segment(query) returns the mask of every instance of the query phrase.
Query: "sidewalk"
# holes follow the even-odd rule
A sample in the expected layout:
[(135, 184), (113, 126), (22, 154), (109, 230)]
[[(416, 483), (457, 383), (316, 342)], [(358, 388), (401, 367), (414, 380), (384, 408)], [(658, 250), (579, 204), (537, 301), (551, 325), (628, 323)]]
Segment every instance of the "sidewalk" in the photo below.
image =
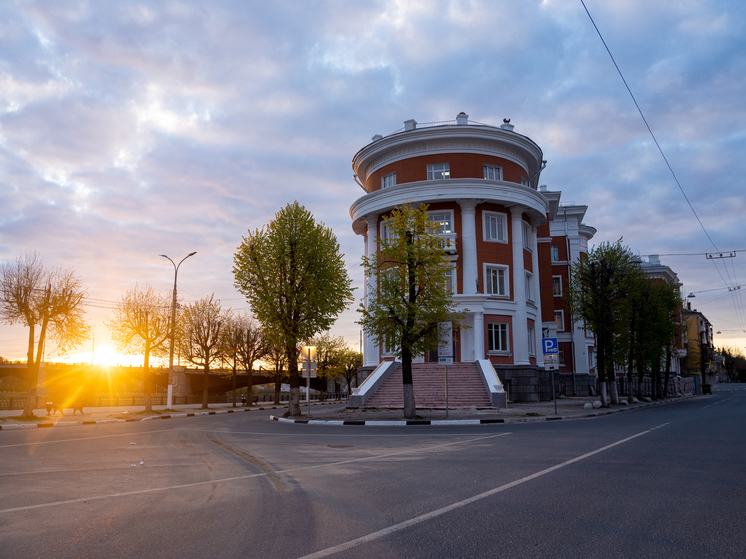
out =
[[(267, 402), (263, 402), (253, 406), (243, 406), (239, 403), (234, 409), (232, 403), (218, 404), (210, 404), (209, 409), (202, 409), (200, 404), (174, 405), (169, 411), (165, 405), (154, 405), (152, 412), (146, 413), (143, 406), (89, 407), (84, 405), (82, 414), (78, 412), (73, 414), (73, 407), (64, 409), (64, 415), (57, 413), (53, 415), (48, 415), (46, 409), (34, 409), (35, 419), (18, 419), (23, 410), (0, 410), (0, 429), (16, 427), (26, 425), (33, 427), (41, 426), (63, 426), (114, 422), (137, 421), (152, 419), (206, 415), (221, 413), (236, 413), (266, 410), (287, 410), (287, 402), (277, 405)], [(312, 402), (313, 407), (320, 403)]]
[[(347, 409), (345, 401), (312, 402), (310, 422), (353, 425), (413, 425), (444, 424), (515, 423), (590, 418), (633, 409), (675, 402), (692, 396), (688, 395), (654, 402), (643, 401), (630, 405), (623, 404), (606, 408), (593, 408), (593, 403), (597, 401), (598, 397), (578, 397), (560, 398), (555, 402), (509, 403), (507, 408), (471, 408), (449, 409), (447, 415), (445, 408), (422, 408), (417, 410), (417, 420), (403, 420), (402, 409), (385, 409), (371, 408)], [(272, 419), (296, 423), (310, 423), (305, 402), (301, 403), (302, 416), (286, 419), (281, 417), (287, 409), (287, 402), (277, 405), (264, 402), (258, 405), (232, 408), (232, 403), (222, 404), (212, 404), (206, 411), (198, 405), (179, 405), (167, 411), (164, 405), (153, 406), (153, 412), (145, 413), (143, 406), (99, 407), (83, 407), (84, 414), (72, 414), (72, 408), (67, 408), (64, 414), (47, 415), (46, 409), (35, 410), (36, 420), (18, 419), (21, 410), (0, 410), (0, 430), (9, 429), (83, 425), (117, 422), (194, 417), (198, 416), (268, 410), (278, 410)]]

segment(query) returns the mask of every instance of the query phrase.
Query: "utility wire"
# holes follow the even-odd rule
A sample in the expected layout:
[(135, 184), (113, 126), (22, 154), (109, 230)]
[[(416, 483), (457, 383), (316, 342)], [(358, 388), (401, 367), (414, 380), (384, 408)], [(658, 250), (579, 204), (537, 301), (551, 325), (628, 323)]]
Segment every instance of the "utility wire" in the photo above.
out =
[(674, 179), (686, 201), (706, 236), (716, 251), (720, 252), (704, 226), (698, 215), (685, 192), (669, 162), (655, 136), (639, 105), (628, 84), (614, 58), (602, 35), (583, 0), (581, 2), (588, 16), (612, 61), (639, 113), (653, 140)]

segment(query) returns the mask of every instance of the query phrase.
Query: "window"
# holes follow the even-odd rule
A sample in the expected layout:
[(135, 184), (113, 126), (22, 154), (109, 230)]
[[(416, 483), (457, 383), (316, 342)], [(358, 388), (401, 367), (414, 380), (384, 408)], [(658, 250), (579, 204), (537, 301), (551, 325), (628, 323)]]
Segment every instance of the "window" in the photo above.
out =
[(431, 223), (431, 231), (437, 234), (448, 234), (453, 232), (452, 219), (452, 214), (449, 210), (445, 212), (428, 212), (428, 218)]
[(521, 185), (526, 186), (528, 186), (528, 180), (525, 176), (521, 176)]
[(504, 297), (508, 297), (507, 272), (507, 267), (490, 266), (486, 266), (485, 275), (486, 294)]
[(536, 356), (535, 343), (535, 330), (534, 326), (527, 326), (528, 342), (528, 351), (529, 355)]
[(489, 180), (502, 180), (502, 168), (497, 166), (488, 165), (484, 165), (484, 179)]
[(381, 182), (382, 180), (382, 185), (381, 183), (382, 188), (386, 188), (397, 185), (396, 184), (396, 174), (395, 172), (386, 175), (382, 177)]
[(445, 279), (446, 287), (449, 292), (456, 294), (456, 267), (448, 267), (444, 275)]
[(558, 245), (551, 245), (551, 262), (559, 262), (559, 254)]
[(594, 351), (592, 347), (588, 347), (588, 364), (589, 370), (591, 370), (595, 368), (595, 358)]
[(554, 313), (555, 321), (557, 325), (557, 331), (564, 331), (564, 312), (561, 310), (555, 310)]
[(532, 288), (533, 276), (530, 272), (525, 272), (525, 288), (526, 298), (527, 302), (533, 302), (534, 300), (533, 292)]
[(396, 238), (394, 234), (390, 225), (386, 222), (382, 222), (380, 226), (380, 240), (390, 241)]
[(552, 279), (553, 291), (553, 295), (556, 296), (562, 296), (562, 277), (560, 276), (553, 276)]
[(382, 356), (387, 357), (394, 356), (396, 348), (396, 344), (394, 342), (394, 338), (391, 336), (385, 336), (383, 340), (382, 349)]
[(529, 251), (532, 251), (532, 247), (531, 242), (532, 238), (531, 231), (531, 227), (527, 223), (523, 222), (522, 226), (523, 242), (523, 248)]
[(450, 174), (449, 163), (442, 163), (436, 164), (427, 165), (427, 180), (433, 180), (450, 179)]
[(488, 326), (488, 352), (501, 352), (508, 353), (508, 325), (503, 323), (490, 323)]
[(564, 350), (563, 348), (559, 348), (558, 351), (558, 359), (560, 367), (565, 365), (564, 354)]
[(490, 212), (483, 212), (484, 238), (485, 241), (498, 242), (507, 242), (507, 234), (506, 227), (507, 223), (506, 214)]

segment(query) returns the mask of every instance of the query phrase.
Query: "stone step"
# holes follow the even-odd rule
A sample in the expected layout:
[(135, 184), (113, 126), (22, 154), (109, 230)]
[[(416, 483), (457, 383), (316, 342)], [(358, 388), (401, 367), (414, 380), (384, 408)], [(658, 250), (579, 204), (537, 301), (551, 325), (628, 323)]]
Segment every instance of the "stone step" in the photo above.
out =
[[(448, 367), (448, 405), (455, 407), (468, 407), (472, 406), (489, 407), (490, 401), (476, 364), (468, 363), (461, 363)], [(445, 371), (443, 367), (431, 364), (412, 364), (412, 374), (416, 406), (444, 406), (446, 402), (445, 391)], [(403, 407), (403, 393), (401, 364), (389, 376), (384, 383), (366, 403), (367, 407)]]

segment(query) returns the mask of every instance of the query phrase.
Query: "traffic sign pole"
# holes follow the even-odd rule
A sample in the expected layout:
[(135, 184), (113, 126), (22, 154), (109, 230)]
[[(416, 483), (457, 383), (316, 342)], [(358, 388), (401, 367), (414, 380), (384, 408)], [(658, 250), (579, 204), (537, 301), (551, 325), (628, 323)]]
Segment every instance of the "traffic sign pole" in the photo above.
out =
[(555, 412), (557, 416), (557, 408), (555, 382), (555, 371), (558, 367), (559, 361), (558, 362), (559, 353), (558, 342), (557, 338), (542, 338), (543, 352), (545, 360), (545, 368), (549, 368), (551, 370), (552, 380), (552, 388)]

